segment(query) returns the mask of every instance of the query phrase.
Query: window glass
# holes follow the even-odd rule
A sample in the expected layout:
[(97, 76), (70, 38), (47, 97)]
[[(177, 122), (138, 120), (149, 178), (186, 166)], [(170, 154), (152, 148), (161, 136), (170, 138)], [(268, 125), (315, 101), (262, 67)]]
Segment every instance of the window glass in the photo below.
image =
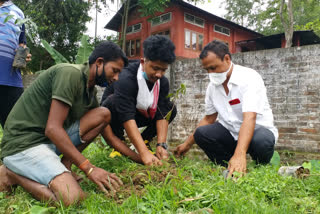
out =
[(204, 20), (199, 18), (195, 17), (195, 24), (199, 25), (203, 27), (204, 25)]
[(194, 21), (194, 16), (191, 15), (187, 13), (185, 13), (185, 17), (186, 21), (193, 23)]
[(161, 16), (161, 22), (168, 22), (171, 18), (171, 13), (168, 13)]
[(222, 32), (222, 27), (217, 25), (215, 25), (215, 31)]
[(223, 28), (223, 33), (229, 35), (230, 35), (230, 30), (226, 28)]
[(140, 40), (136, 40), (136, 55), (139, 56), (140, 56)]
[(185, 21), (192, 24), (199, 26), (204, 27), (204, 23), (205, 23), (204, 19), (202, 19), (187, 13), (185, 13)]
[(131, 33), (132, 31), (132, 26), (128, 26), (126, 30), (127, 33)]
[(186, 30), (185, 33), (185, 48), (190, 48), (190, 31)]
[(192, 49), (195, 50), (196, 50), (197, 46), (197, 34), (196, 33), (192, 33)]
[(186, 49), (190, 49), (196, 51), (201, 51), (203, 48), (204, 39), (203, 35), (194, 31), (192, 31), (185, 29), (185, 47)]
[(214, 31), (219, 32), (221, 33), (229, 36), (230, 34), (230, 29), (228, 28), (217, 25), (214, 25)]
[(136, 56), (140, 56), (141, 44), (141, 40), (139, 39), (135, 40), (130, 40), (126, 41), (126, 55), (129, 57)]
[(171, 12), (164, 14), (160, 16), (156, 17), (151, 20), (151, 26), (153, 26), (168, 22), (171, 20)]
[(135, 40), (131, 40), (131, 47), (130, 56), (134, 56), (135, 54)]
[(137, 24), (133, 26), (133, 31), (136, 32), (140, 30), (141, 28), (141, 23)]
[(199, 50), (201, 51), (203, 48), (203, 35), (200, 35), (199, 33), (198, 47)]
[(157, 17), (153, 18), (151, 22), (152, 26), (160, 24), (160, 17)]

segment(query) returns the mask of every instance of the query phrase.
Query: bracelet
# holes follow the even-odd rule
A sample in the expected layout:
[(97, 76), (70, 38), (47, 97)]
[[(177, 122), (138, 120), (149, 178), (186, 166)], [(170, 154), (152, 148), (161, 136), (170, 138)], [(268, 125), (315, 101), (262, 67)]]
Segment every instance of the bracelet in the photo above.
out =
[(93, 169), (95, 168), (91, 167), (88, 172), (87, 175), (88, 178), (89, 176), (93, 171)]
[(87, 159), (79, 165), (78, 168), (82, 170), (83, 172), (84, 170), (84, 169), (87, 164), (89, 164), (89, 160)]

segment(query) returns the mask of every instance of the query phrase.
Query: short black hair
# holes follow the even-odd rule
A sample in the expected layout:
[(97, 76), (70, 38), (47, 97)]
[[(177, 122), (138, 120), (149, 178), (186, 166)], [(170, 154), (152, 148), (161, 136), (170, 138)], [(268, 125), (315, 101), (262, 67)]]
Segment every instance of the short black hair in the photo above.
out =
[(103, 41), (97, 45), (91, 54), (89, 58), (89, 63), (90, 65), (94, 63), (95, 62), (97, 58), (101, 57), (103, 58), (105, 62), (114, 61), (120, 58), (124, 61), (124, 66), (125, 68), (128, 64), (128, 60), (126, 56), (119, 46), (116, 44), (112, 42), (108, 41)]
[(154, 61), (158, 61), (156, 60), (170, 64), (174, 62), (176, 58), (174, 51), (175, 51), (175, 46), (171, 40), (165, 36), (158, 35), (154, 35), (149, 37), (143, 42), (144, 57), (149, 60)]
[(223, 62), (224, 58), (224, 57), (227, 53), (230, 57), (231, 60), (231, 54), (228, 47), (224, 42), (216, 40), (214, 40), (206, 45), (200, 54), (200, 59), (205, 59), (203, 58), (207, 57), (209, 51), (217, 55)]

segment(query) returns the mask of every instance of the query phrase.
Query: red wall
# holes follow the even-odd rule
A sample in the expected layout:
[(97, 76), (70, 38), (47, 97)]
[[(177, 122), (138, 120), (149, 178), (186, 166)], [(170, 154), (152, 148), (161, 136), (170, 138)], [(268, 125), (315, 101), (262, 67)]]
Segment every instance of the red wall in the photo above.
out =
[[(229, 43), (229, 47), (231, 54), (236, 52), (235, 42), (243, 40), (247, 40), (252, 39), (258, 37), (249, 31), (246, 31), (235, 26), (230, 25), (221, 21), (214, 20), (210, 20), (205, 16), (194, 12), (188, 9), (183, 8), (177, 5), (171, 4), (165, 11), (161, 13), (157, 13), (156, 16), (160, 15), (165, 13), (172, 12), (172, 16), (171, 21), (166, 23), (151, 27), (151, 23), (146, 20), (151, 17), (145, 17), (141, 18), (140, 14), (138, 13), (138, 9), (131, 13), (128, 20), (128, 26), (139, 23), (142, 23), (142, 28), (140, 32), (128, 34), (127, 33), (126, 40), (136, 39), (141, 38), (141, 51), (140, 56), (143, 56), (142, 49), (142, 44), (145, 39), (150, 35), (154, 33), (163, 31), (170, 30), (170, 37), (176, 47), (176, 51), (175, 52), (177, 57), (190, 58), (198, 58), (201, 51), (196, 51), (185, 48), (185, 29), (199, 33), (204, 35), (204, 42), (203, 47), (212, 40), (217, 39)], [(188, 23), (184, 21), (184, 12), (194, 15), (205, 20), (205, 26), (204, 28)], [(230, 36), (225, 35), (214, 31), (212, 25), (217, 24), (221, 26), (226, 27), (230, 29)], [(141, 58), (139, 57), (129, 57), (132, 58)]]

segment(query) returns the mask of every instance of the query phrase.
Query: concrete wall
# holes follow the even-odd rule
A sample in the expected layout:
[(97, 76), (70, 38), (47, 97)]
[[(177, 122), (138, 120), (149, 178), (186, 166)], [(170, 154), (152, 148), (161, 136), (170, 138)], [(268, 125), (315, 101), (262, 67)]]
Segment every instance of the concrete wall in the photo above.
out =
[[(279, 139), (277, 143), (277, 148), (297, 151), (320, 152), (320, 110), (319, 106), (320, 100), (320, 74), (319, 70), (320, 62), (320, 45), (297, 47), (286, 49), (276, 49), (252, 52), (238, 53), (233, 55), (233, 61), (238, 64), (253, 68), (259, 72), (263, 78), (267, 89), (268, 98), (274, 114), (275, 124), (279, 130)], [(182, 142), (193, 131), (199, 121), (204, 115), (204, 99), (207, 85), (209, 81), (206, 71), (202, 70), (199, 59), (188, 59), (175, 62), (171, 69), (171, 86), (173, 90), (179, 87), (181, 83), (185, 83), (187, 87), (187, 91), (186, 95), (177, 100), (178, 114), (171, 127), (169, 139), (173, 142)]]
[[(257, 70), (263, 78), (267, 88), (268, 98), (274, 114), (275, 124), (278, 127), (280, 136), (277, 144), (277, 148), (297, 151), (320, 152), (320, 90), (320, 74), (319, 70), (320, 62), (320, 45), (297, 47), (286, 49), (275, 49), (262, 51), (239, 53), (232, 56), (235, 63), (250, 67)], [(170, 81), (171, 92), (177, 89), (183, 82), (187, 87), (187, 94), (176, 100), (178, 111), (177, 117), (170, 126), (168, 139), (172, 145), (183, 142), (194, 129), (200, 120), (204, 115), (204, 99), (207, 86), (209, 82), (207, 72), (201, 69), (200, 59), (183, 59), (177, 61), (171, 66), (170, 71), (166, 74)], [(35, 75), (25, 75), (23, 77), (26, 88), (35, 79)], [(100, 99), (103, 90), (99, 89), (98, 95)], [(197, 147), (193, 151), (198, 152)]]

